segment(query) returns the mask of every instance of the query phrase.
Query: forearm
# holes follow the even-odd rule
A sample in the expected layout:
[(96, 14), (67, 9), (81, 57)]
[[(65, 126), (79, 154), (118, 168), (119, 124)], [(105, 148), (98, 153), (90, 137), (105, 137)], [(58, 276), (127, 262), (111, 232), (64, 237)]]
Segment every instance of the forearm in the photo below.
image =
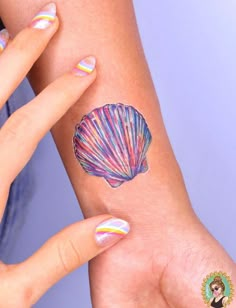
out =
[[(117, 302), (118, 307), (164, 307), (162, 300), (169, 303), (171, 307), (186, 307), (190, 302), (185, 295), (181, 297), (181, 304), (174, 302), (183, 291), (196, 299), (198, 308), (202, 302), (199, 291), (204, 277), (211, 272), (222, 270), (229, 274), (236, 283), (234, 265), (228, 255), (203, 227), (192, 211), (181, 174), (171, 148), (162, 119), (158, 101), (141, 45), (131, 1), (125, 0), (105, 0), (101, 1), (73, 0), (67, 1), (57, 0), (58, 15), (61, 21), (61, 28), (46, 51), (33, 68), (30, 75), (31, 84), (37, 93), (59, 75), (72, 68), (78, 59), (91, 54), (97, 57), (97, 80), (79, 101), (53, 128), (52, 133), (83, 211), (86, 217), (102, 213), (109, 213), (128, 220), (131, 224), (132, 231), (125, 242), (104, 258), (96, 259), (91, 271), (93, 275), (93, 295), (98, 307), (110, 307), (109, 303)], [(76, 125), (80, 123), (83, 116), (104, 105), (122, 103), (133, 107), (138, 110), (148, 126), (152, 139), (146, 153), (148, 169), (143, 172), (137, 172), (136, 176), (130, 177), (116, 189), (106, 181), (102, 175), (98, 176), (88, 174), (75, 157), (72, 142)], [(12, 34), (18, 32), (31, 18), (46, 1), (40, 0), (23, 0), (19, 3), (13, 0), (1, 0), (0, 9), (3, 20)], [(141, 150), (134, 145), (134, 150), (127, 159), (127, 154), (123, 162), (126, 169), (133, 154), (137, 155)], [(101, 152), (96, 154), (105, 159), (101, 163), (106, 166), (110, 158), (105, 155), (101, 146)], [(154, 301), (148, 305), (145, 300), (150, 294), (154, 294)], [(112, 275), (112, 287), (107, 289), (107, 282)], [(113, 141), (105, 136), (104, 144), (109, 144)], [(189, 282), (198, 287), (192, 292)], [(151, 292), (145, 284), (151, 285)], [(162, 303), (155, 306), (158, 299)], [(144, 304), (136, 305), (139, 300)], [(111, 118), (116, 127), (115, 118)], [(93, 137), (93, 131), (87, 132)], [(118, 153), (118, 159), (123, 156)], [(130, 136), (134, 133), (131, 128)], [(129, 306), (128, 301), (134, 304)], [(118, 152), (122, 150), (117, 146)], [(126, 136), (124, 142), (128, 142)]]
[[(158, 101), (143, 52), (136, 24), (135, 17), (131, 1), (124, 0), (110, 1), (63, 1), (57, 0), (57, 5), (62, 27), (47, 50), (33, 68), (30, 77), (34, 90), (38, 92), (63, 72), (71, 68), (77, 59), (89, 54), (95, 55), (97, 59), (98, 77), (94, 85), (52, 130), (54, 138), (76, 193), (86, 216), (99, 212), (108, 211), (112, 213), (118, 211), (135, 214), (148, 208), (152, 216), (155, 211), (159, 212), (174, 204), (183, 208), (188, 202), (183, 183), (168, 140), (161, 117)], [(74, 132), (75, 125), (80, 122), (81, 118), (95, 108), (110, 103), (117, 103), (119, 102), (134, 106), (145, 118), (152, 136), (152, 141), (147, 153), (148, 172), (141, 174), (115, 190), (100, 178), (89, 175), (83, 170), (75, 158), (71, 142)], [(3, 0), (1, 9), (3, 18), (11, 33), (16, 33), (41, 6), (44, 1), (22, 1), (19, 5), (15, 1)], [(25, 9), (30, 5), (30, 10)]]

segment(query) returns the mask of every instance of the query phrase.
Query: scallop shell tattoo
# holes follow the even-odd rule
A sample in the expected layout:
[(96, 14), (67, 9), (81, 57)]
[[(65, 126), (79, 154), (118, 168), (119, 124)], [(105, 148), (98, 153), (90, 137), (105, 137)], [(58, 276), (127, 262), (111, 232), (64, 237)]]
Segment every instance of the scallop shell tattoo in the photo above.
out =
[(73, 141), (74, 152), (76, 157), (84, 170), (91, 175), (102, 177), (114, 188), (118, 187), (125, 182), (132, 180), (135, 176), (148, 170), (146, 154), (152, 139), (150, 131), (144, 118), (134, 107), (118, 103), (116, 104), (108, 104), (94, 110), (83, 117), (80, 123), (76, 126)]

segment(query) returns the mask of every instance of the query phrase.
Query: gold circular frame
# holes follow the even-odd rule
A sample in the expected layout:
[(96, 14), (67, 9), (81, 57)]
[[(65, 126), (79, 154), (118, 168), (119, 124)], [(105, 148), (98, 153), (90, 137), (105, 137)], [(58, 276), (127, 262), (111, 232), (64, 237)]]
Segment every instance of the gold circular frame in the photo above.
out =
[(206, 285), (208, 280), (213, 276), (223, 276), (228, 282), (230, 290), (230, 295), (228, 296), (228, 300), (226, 304), (226, 306), (230, 305), (231, 301), (232, 302), (234, 295), (234, 287), (231, 280), (230, 276), (223, 272), (219, 271), (220, 272), (213, 272), (206, 276), (204, 280), (203, 281), (201, 291), (202, 297), (206, 306), (211, 307), (208, 299), (206, 295)]

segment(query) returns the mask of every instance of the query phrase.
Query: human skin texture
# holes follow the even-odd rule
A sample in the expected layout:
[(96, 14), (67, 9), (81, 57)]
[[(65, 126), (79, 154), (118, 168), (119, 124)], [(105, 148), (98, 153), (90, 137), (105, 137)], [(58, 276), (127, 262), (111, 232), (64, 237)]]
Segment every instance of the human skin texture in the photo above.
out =
[[(32, 307), (46, 291), (61, 279), (89, 260), (113, 245), (126, 236), (130, 229), (128, 222), (108, 215), (102, 215), (87, 219), (69, 226), (55, 235), (49, 240), (36, 252), (27, 259), (17, 264), (5, 264), (0, 261), (0, 307), (13, 308), (21, 308)], [(30, 159), (38, 143), (49, 130), (79, 98), (96, 79), (96, 61), (92, 56), (79, 60), (76, 65), (57, 79), (32, 100), (15, 111), (5, 122), (1, 127), (0, 134), (0, 178), (2, 179), (0, 187), (0, 224), (9, 193), (12, 182)], [(0, 109), (4, 106), (5, 102), (21, 82), (30, 68), (46, 47), (48, 43), (58, 29), (59, 23), (56, 13), (56, 4), (50, 4), (43, 7), (30, 24), (17, 34), (15, 38), (11, 41), (7, 30), (0, 31), (0, 41), (3, 47), (0, 53), (0, 66), (1, 70), (0, 79), (1, 88), (0, 93)], [(86, 68), (89, 63), (89, 72)], [(76, 67), (80, 67), (79, 73)], [(48, 100), (52, 103), (47, 104)]]
[[(212, 272), (219, 271), (226, 272), (231, 278), (234, 285), (236, 285), (236, 274), (233, 261), (219, 244), (207, 231), (197, 218), (191, 207), (182, 176), (169, 142), (162, 118), (158, 100), (147, 65), (138, 33), (132, 2), (128, 0), (105, 0), (101, 1), (73, 0), (68, 1), (56, 0), (61, 26), (47, 50), (31, 70), (30, 79), (32, 86), (37, 93), (74, 63), (77, 58), (91, 53), (97, 57), (98, 79), (80, 100), (52, 129), (53, 136), (85, 217), (106, 213), (116, 215), (131, 222), (131, 232), (122, 242), (110, 251), (104, 253), (90, 263), (90, 277), (93, 308), (138, 308), (145, 307), (160, 308), (164, 307), (187, 308), (190, 302), (192, 307), (205, 307), (201, 295), (201, 285), (205, 276)], [(152, 135), (152, 142), (147, 153), (148, 171), (114, 189), (100, 177), (93, 176), (86, 173), (75, 158), (72, 141), (76, 125), (81, 121), (82, 117), (98, 107), (119, 102), (133, 106), (144, 116)], [(12, 0), (1, 0), (0, 11), (4, 22), (12, 35), (21, 29), (31, 17), (47, 1), (41, 0), (23, 0), (19, 2)], [(235, 299), (230, 306), (236, 306)]]

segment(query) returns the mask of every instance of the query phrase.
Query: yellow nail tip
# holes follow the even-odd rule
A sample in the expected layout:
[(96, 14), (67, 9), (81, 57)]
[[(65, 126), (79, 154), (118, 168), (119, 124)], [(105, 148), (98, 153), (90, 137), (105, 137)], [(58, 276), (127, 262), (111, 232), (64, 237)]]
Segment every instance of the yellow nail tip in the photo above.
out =
[(75, 75), (80, 76), (85, 76), (92, 73), (94, 71), (96, 64), (96, 58), (92, 56), (88, 56), (80, 61), (75, 67), (73, 71), (74, 71)]
[(54, 3), (49, 3), (41, 9), (39, 13), (32, 19), (30, 27), (31, 26), (32, 28), (41, 29), (45, 29), (47, 28), (55, 21), (56, 17), (56, 4)]

